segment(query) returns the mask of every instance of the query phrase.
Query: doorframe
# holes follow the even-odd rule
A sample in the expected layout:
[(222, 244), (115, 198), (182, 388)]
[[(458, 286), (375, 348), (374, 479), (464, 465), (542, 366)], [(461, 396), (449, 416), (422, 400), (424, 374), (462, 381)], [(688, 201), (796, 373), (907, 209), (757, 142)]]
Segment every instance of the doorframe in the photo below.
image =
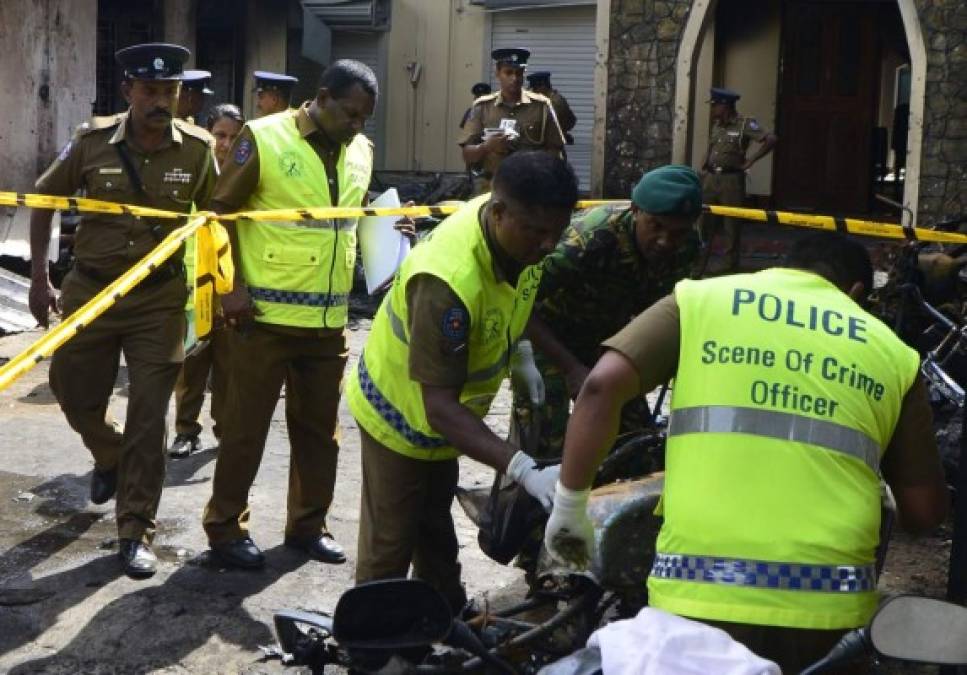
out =
[[(925, 44), (914, 0), (896, 0), (903, 25), (911, 60), (911, 83), (907, 157), (903, 201), (911, 215), (911, 224), (916, 224), (920, 186), (920, 168), (921, 162), (927, 62)], [(713, 15), (718, 0), (694, 0), (681, 39), (676, 65), (673, 126), (672, 163), (688, 164), (691, 153), (692, 137), (691, 122), (696, 101), (694, 89), (696, 61), (702, 38)]]

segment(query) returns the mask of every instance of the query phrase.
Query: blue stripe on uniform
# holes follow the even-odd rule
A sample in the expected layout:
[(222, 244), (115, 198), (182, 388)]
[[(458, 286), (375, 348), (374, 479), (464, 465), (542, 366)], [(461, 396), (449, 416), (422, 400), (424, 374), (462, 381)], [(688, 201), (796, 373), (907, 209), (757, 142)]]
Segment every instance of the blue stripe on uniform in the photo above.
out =
[(348, 301), (348, 294), (340, 294), (305, 292), (263, 288), (249, 286), (249, 293), (253, 299), (273, 303), (320, 307), (336, 307), (346, 305)]

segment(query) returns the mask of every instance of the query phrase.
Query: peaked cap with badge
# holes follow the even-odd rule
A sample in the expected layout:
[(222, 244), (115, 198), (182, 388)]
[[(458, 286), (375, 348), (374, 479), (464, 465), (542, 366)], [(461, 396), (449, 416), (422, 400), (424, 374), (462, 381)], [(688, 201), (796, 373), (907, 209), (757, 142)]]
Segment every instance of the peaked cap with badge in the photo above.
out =
[(215, 92), (210, 88), (212, 73), (206, 70), (201, 70), (193, 69), (184, 71), (182, 77), (182, 85), (183, 89), (192, 89), (200, 91), (203, 95), (214, 95)]
[(146, 43), (127, 47), (115, 52), (115, 59), (122, 68), (126, 79), (154, 80), (182, 80), (183, 66), (190, 56), (190, 51), (186, 48), (179, 45), (164, 43)]
[(517, 68), (526, 68), (527, 62), (530, 56), (530, 51), (524, 48), (500, 48), (492, 50), (491, 56), (495, 61), (498, 66), (505, 64)]
[(731, 89), (718, 87), (712, 87), (710, 90), (710, 96), (709, 103), (720, 103), (733, 104), (742, 97), (741, 95)]
[(525, 76), (531, 87), (543, 84), (550, 85), (551, 71), (535, 71)]
[(267, 90), (277, 90), (284, 93), (289, 93), (298, 82), (298, 78), (289, 75), (257, 70), (253, 72), (256, 92)]

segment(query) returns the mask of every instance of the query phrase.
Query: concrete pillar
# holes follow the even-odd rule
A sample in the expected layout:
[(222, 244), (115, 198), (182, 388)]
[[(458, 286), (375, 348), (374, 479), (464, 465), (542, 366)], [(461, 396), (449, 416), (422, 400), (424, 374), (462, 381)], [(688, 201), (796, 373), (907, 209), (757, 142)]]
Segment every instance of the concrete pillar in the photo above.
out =
[[(96, 35), (97, 0), (4, 0), (0, 5), (0, 45), (4, 46), (0, 67), (0, 82), (4, 83), (5, 101), (17, 103), (0, 106), (0, 184), (0, 191), (32, 192), (35, 179), (52, 161), (70, 138), (76, 126), (90, 117), (95, 94)], [(28, 256), (29, 209), (0, 208), (0, 254)]]
[(191, 51), (191, 56), (185, 67), (194, 68), (196, 64), (196, 34), (197, 0), (166, 0), (164, 4), (164, 41), (186, 47)]

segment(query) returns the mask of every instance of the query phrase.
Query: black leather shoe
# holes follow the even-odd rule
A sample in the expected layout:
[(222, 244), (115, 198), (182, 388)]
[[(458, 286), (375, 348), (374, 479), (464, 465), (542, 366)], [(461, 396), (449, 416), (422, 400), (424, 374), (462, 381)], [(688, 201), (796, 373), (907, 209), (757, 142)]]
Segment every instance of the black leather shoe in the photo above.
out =
[(262, 569), (265, 564), (265, 556), (250, 538), (244, 538), (221, 544), (212, 544), (211, 548), (215, 555), (226, 565), (244, 569)]
[(197, 452), (201, 449), (199, 437), (197, 435), (183, 434), (177, 434), (174, 441), (168, 451), (170, 457), (179, 459), (187, 457), (191, 454)]
[(325, 533), (314, 537), (299, 537), (292, 535), (286, 535), (284, 542), (286, 546), (300, 549), (307, 553), (312, 558), (328, 564), (343, 564), (347, 559), (343, 549), (330, 534)]
[(121, 539), (119, 543), (119, 553), (124, 573), (129, 577), (138, 579), (150, 577), (156, 572), (157, 558), (149, 546), (138, 540), (128, 539)]
[(91, 501), (95, 504), (103, 504), (115, 496), (117, 480), (117, 469), (103, 470), (98, 470), (96, 467), (93, 471), (91, 481)]

